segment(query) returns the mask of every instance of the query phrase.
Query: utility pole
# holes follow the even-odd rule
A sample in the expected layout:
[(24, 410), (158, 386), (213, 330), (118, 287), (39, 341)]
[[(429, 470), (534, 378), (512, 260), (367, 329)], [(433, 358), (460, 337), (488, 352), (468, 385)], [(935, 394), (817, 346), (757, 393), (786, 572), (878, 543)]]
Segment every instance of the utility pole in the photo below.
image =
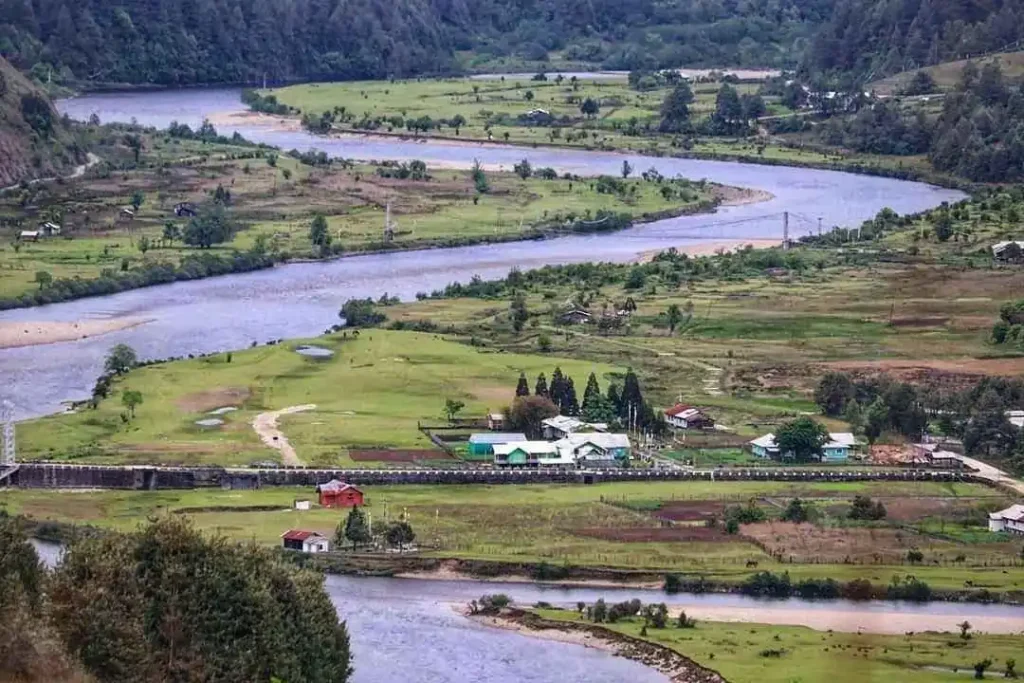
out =
[(2, 455), (0, 455), (0, 466), (13, 466), (16, 461), (15, 425), (14, 418), (14, 405), (9, 401), (5, 400), (0, 406), (0, 422), (2, 422)]
[(789, 215), (788, 211), (783, 211), (783, 249), (787, 251), (790, 247), (789, 234)]

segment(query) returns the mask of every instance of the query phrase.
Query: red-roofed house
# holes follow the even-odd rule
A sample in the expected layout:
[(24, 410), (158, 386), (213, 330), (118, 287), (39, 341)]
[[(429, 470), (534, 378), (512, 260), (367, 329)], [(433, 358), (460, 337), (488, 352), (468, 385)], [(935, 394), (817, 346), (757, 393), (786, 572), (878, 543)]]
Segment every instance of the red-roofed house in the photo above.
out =
[(314, 531), (298, 530), (293, 529), (286, 532), (281, 536), (284, 548), (288, 549), (301, 551), (307, 553), (317, 553), (328, 552), (330, 548), (330, 543), (328, 538)]
[(323, 507), (349, 507), (364, 506), (364, 493), (354, 485), (333, 479), (329, 482), (317, 486), (317, 491), (319, 495), (319, 504)]
[(709, 429), (714, 428), (714, 420), (708, 416), (699, 409), (693, 406), (681, 404), (676, 405), (664, 411), (665, 418), (668, 425), (680, 429)]

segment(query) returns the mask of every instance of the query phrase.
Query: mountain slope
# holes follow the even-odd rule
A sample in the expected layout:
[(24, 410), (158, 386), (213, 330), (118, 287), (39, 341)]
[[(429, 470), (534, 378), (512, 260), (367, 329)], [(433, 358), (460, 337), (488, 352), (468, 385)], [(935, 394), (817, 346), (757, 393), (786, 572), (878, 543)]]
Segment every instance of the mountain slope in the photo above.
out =
[(470, 51), (484, 65), (509, 58), (515, 63), (540, 65), (552, 55), (573, 62), (628, 69), (676, 66), (795, 66), (801, 47), (830, 13), (834, 0), (447, 0), (118, 0), (0, 0), (0, 52), (21, 70), (37, 69), (65, 81), (178, 85), (272, 81), (374, 79), (453, 71), (456, 51)]
[(805, 57), (805, 67), (808, 72), (829, 74), (850, 73), (869, 80), (929, 65), (1020, 47), (1024, 37), (1024, 0), (839, 0), (830, 19), (819, 31)]
[(4, 59), (0, 57), (0, 187), (5, 187), (24, 180), (60, 174), (84, 158), (84, 154), (67, 130), (46, 94), (26, 79)]

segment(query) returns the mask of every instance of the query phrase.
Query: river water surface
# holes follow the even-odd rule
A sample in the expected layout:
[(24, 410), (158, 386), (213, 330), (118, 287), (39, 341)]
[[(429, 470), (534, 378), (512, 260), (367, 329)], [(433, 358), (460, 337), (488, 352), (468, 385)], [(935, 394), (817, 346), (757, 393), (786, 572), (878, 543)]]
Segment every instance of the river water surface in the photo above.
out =
[[(482, 627), (458, 614), (455, 609), (484, 594), (504, 593), (524, 607), (540, 601), (570, 607), (581, 601), (591, 604), (602, 597), (610, 603), (637, 598), (644, 602), (663, 602), (697, 616), (715, 610), (749, 610), (789, 612), (793, 618), (775, 623), (800, 623), (799, 615), (829, 615), (839, 622), (845, 619), (849, 626), (838, 630), (892, 632), (883, 621), (898, 618), (908, 626), (894, 632), (935, 630), (957, 631), (956, 623), (968, 619), (979, 632), (1024, 633), (1024, 607), (982, 604), (869, 602), (784, 600), (762, 601), (739, 595), (667, 595), (660, 591), (624, 588), (566, 588), (534, 584), (355, 577), (328, 575), (325, 587), (350, 631), (356, 667), (355, 683), (405, 682), (410, 683), (464, 683), (468, 682), (505, 683), (519, 681), (543, 683), (610, 682), (652, 683), (667, 680), (661, 675), (627, 660), (575, 645), (534, 639), (511, 632)], [(50, 567), (59, 561), (60, 546), (36, 541), (37, 552)]]
[(431, 142), (363, 137), (323, 138), (242, 117), (224, 117), (225, 113), (242, 112), (238, 89), (192, 90), (96, 94), (60, 102), (58, 107), (73, 118), (84, 119), (95, 113), (103, 121), (133, 121), (162, 128), (174, 120), (196, 126), (208, 115), (233, 122), (220, 128), (222, 133), (237, 131), (250, 139), (290, 149), (319, 148), (334, 156), (364, 159), (421, 159), (429, 163), (469, 166), (475, 158), (486, 164), (509, 167), (525, 156), (533, 164), (586, 175), (616, 174), (626, 158), (638, 172), (653, 167), (669, 178), (677, 175), (762, 190), (774, 196), (769, 202), (721, 208), (716, 214), (681, 217), (651, 223), (609, 235), (570, 236), (558, 239), (351, 257), (330, 262), (289, 264), (265, 271), (175, 284), (42, 307), (0, 313), (0, 321), (69, 321), (134, 316), (151, 321), (144, 325), (95, 338), (48, 346), (45, 354), (32, 347), (0, 350), (0, 398), (12, 400), (19, 419), (61, 410), (61, 402), (87, 397), (109, 347), (120, 342), (132, 345), (144, 359), (245, 348), (255, 341), (312, 336), (335, 323), (344, 299), (389, 293), (405, 299), (477, 275), (487, 278), (505, 275), (511, 266), (526, 268), (581, 261), (628, 261), (644, 250), (725, 239), (782, 238), (781, 211), (790, 211), (793, 236), (816, 230), (819, 216), (825, 226), (857, 224), (888, 206), (901, 213), (923, 210), (962, 197), (958, 192), (919, 183), (817, 170), (574, 150), (517, 148), (502, 145)]

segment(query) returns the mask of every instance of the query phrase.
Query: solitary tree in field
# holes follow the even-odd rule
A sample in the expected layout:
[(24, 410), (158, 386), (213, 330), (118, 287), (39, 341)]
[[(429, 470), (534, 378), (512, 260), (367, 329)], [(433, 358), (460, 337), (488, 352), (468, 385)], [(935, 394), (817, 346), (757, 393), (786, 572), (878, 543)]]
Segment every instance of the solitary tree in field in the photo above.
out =
[(136, 407), (143, 403), (143, 397), (141, 392), (136, 390), (129, 390), (127, 389), (122, 392), (122, 405), (127, 408), (132, 419), (134, 419)]
[(34, 280), (39, 286), (40, 290), (49, 286), (53, 281), (53, 276), (47, 271), (41, 271), (36, 272)]
[(136, 353), (131, 347), (125, 344), (117, 344), (111, 350), (106, 358), (104, 368), (107, 373), (120, 375), (125, 373), (137, 365), (138, 361)]
[(629, 177), (633, 170), (632, 166), (628, 160), (623, 160), (621, 172), (623, 179), (625, 179)]
[(965, 620), (957, 625), (960, 630), (960, 638), (964, 640), (968, 640), (971, 636), (970, 631), (972, 627), (969, 621)]
[(580, 106), (581, 113), (583, 113), (587, 118), (592, 118), (598, 114), (600, 109), (598, 102), (590, 97), (584, 99)]
[(141, 190), (135, 190), (132, 194), (130, 202), (135, 212), (137, 212), (145, 200), (145, 196)]
[(151, 247), (151, 242), (147, 235), (143, 235), (140, 239), (138, 245), (138, 250), (142, 253), (144, 256)]
[(341, 546), (346, 540), (351, 543), (354, 551), (359, 545), (368, 543), (372, 540), (370, 531), (365, 513), (357, 506), (351, 509), (344, 522), (340, 523), (335, 535), (335, 544)]
[(529, 316), (525, 296), (521, 293), (517, 293), (513, 298), (510, 305), (510, 316), (513, 328), (517, 335), (521, 332)]
[(309, 237), (312, 244), (323, 255), (329, 249), (332, 239), (325, 217), (321, 214), (316, 214), (311, 223)]
[(682, 321), (683, 315), (680, 307), (676, 304), (671, 304), (668, 308), (666, 312), (667, 321), (670, 329), (670, 334), (673, 334), (678, 324)]
[(527, 90), (524, 94), (524, 98), (528, 101), (532, 101), (534, 98), (534, 94), (532, 90)]
[(808, 521), (809, 517), (809, 506), (799, 498), (794, 498), (789, 503), (783, 513), (781, 519), (788, 522), (801, 523)]
[(465, 406), (464, 402), (451, 399), (446, 399), (444, 410), (449, 422), (453, 422), (456, 416)]
[(172, 245), (177, 240), (181, 238), (181, 232), (178, 226), (172, 221), (166, 221), (164, 227), (163, 226), (162, 238), (166, 243)]
[(524, 180), (528, 179), (532, 173), (532, 168), (528, 159), (524, 158), (519, 162), (514, 165), (514, 172)]

